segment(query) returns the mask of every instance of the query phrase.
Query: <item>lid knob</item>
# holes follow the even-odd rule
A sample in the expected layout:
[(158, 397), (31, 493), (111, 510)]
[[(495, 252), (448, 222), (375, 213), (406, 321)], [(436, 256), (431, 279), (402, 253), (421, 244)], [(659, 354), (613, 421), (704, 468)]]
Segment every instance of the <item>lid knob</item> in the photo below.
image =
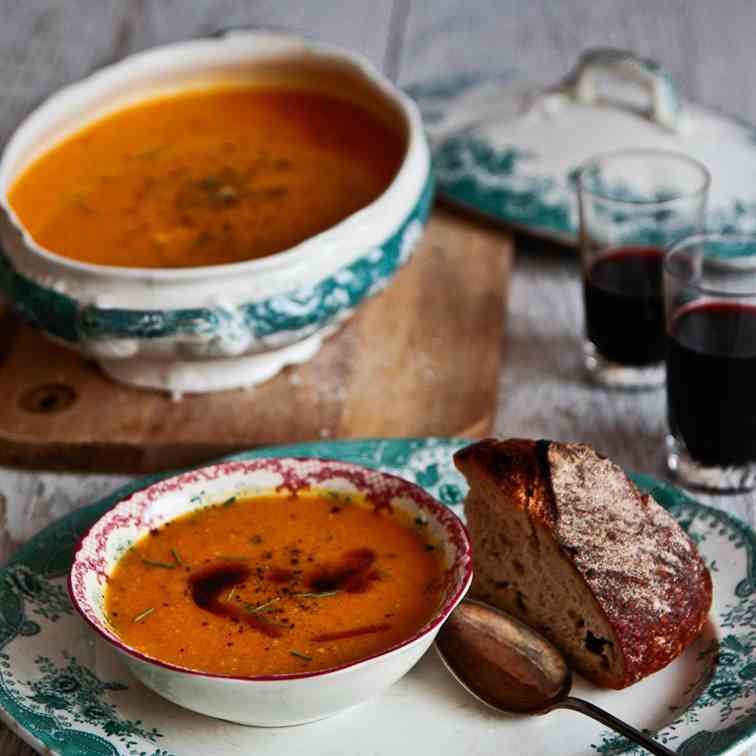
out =
[(653, 121), (663, 127), (673, 131), (678, 131), (680, 111), (680, 99), (676, 87), (669, 74), (656, 62), (641, 58), (630, 52), (611, 48), (596, 48), (585, 51), (580, 57), (575, 67), (561, 84), (560, 90), (585, 103), (594, 103), (598, 98), (598, 84), (600, 76), (609, 74), (611, 82), (611, 77), (640, 84), (648, 92), (650, 99), (649, 117)]

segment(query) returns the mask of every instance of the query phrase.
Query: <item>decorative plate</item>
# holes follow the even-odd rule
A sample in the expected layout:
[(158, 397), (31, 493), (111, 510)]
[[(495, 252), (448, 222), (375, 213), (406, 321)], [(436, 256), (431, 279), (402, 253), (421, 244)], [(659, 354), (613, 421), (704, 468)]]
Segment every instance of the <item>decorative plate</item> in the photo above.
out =
[(548, 88), (526, 85), (514, 86), (510, 77), (468, 76), (411, 86), (407, 89), (419, 103), (433, 144), (434, 170), (439, 193), (454, 202), (533, 233), (573, 245), (577, 243), (578, 218), (574, 176), (575, 169), (591, 157), (612, 150), (626, 148), (663, 148), (685, 153), (703, 162), (712, 174), (708, 223), (712, 230), (756, 233), (756, 127), (680, 99), (672, 79), (658, 64), (619, 50), (588, 50), (562, 82)]
[[(454, 682), (433, 653), (428, 653), (412, 671), (380, 697), (331, 718), (299, 727), (272, 729), (242, 727), (206, 718), (170, 704), (135, 681), (105, 642), (96, 637), (72, 611), (64, 583), (77, 539), (109, 506), (163, 475), (130, 483), (102, 501), (72, 513), (46, 528), (17, 553), (0, 574), (0, 713), (5, 722), (40, 751), (57, 755), (208, 756), (285, 754), (289, 756), (352, 753), (357, 742), (361, 754), (413, 753), (417, 754), (460, 753), (483, 756), (495, 753), (584, 755), (642, 753), (589, 719), (565, 710), (533, 718), (499, 715), (479, 704)], [(578, 680), (573, 691), (637, 726), (660, 732), (657, 737), (682, 756), (736, 754), (756, 736), (756, 533), (732, 516), (701, 504), (671, 486), (643, 475), (633, 479), (669, 510), (698, 544), (714, 578), (714, 606), (703, 636), (668, 668), (623, 691), (602, 691)], [(414, 481), (459, 514), (466, 485), (451, 463), (451, 454), (467, 442), (451, 439), (411, 439), (319, 442), (245, 452), (230, 459), (293, 455), (331, 457), (388, 471)]]

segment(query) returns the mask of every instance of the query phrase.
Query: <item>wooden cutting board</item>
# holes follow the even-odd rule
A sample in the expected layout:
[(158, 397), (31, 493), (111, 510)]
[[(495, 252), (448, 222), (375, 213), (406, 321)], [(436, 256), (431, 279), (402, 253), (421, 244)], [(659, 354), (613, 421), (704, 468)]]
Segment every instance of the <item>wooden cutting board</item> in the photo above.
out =
[(513, 253), (511, 237), (499, 229), (478, 223), (447, 210), (436, 209), (417, 253), (386, 290), (368, 303), (304, 365), (289, 368), (269, 381), (252, 389), (186, 396), (178, 402), (163, 394), (122, 386), (107, 379), (94, 364), (45, 339), (37, 332), (5, 311), (0, 322), (0, 463), (28, 467), (98, 471), (145, 472), (176, 468), (248, 447), (322, 438), (441, 435), (479, 436), (489, 432), (495, 413), (506, 303)]

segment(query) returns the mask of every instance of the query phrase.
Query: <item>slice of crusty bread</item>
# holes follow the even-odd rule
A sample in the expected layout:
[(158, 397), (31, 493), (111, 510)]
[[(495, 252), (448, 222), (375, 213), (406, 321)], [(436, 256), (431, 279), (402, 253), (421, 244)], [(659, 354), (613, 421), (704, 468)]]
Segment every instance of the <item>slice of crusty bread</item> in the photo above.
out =
[(711, 606), (711, 577), (689, 538), (666, 511), (649, 496), (643, 496), (619, 467), (584, 445), (514, 439), (503, 441), (488, 439), (462, 449), (455, 456), (455, 463), (471, 485), (464, 507), (472, 543), (475, 575), (472, 594), (509, 612), (546, 634), (563, 652), (577, 671), (600, 686), (623, 688), (669, 664), (699, 634)]

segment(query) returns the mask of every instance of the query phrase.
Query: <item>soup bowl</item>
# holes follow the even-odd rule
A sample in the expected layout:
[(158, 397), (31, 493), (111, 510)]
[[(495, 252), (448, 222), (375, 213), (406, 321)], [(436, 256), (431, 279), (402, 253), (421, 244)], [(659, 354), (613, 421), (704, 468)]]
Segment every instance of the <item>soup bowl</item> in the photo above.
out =
[[(128, 57), (55, 94), (32, 113), (14, 132), (0, 160), (0, 290), (19, 313), (49, 336), (95, 360), (112, 378), (131, 384), (177, 392), (203, 392), (246, 386), (265, 381), (286, 365), (306, 361), (316, 353), (324, 337), (333, 332), (366, 299), (383, 289), (410, 255), (426, 222), (432, 197), (429, 151), (419, 113), (413, 102), (358, 54), (292, 37), (264, 32), (244, 32), (168, 45)], [(347, 99), (362, 106), (403, 134), (404, 150), (398, 172), (377, 199), (330, 228), (290, 248), (262, 258), (237, 263), (188, 268), (145, 269), (91, 264), (68, 259), (36, 243), (8, 202), (9, 190), (24, 168), (59, 141), (106, 114), (147, 99), (216, 84), (297, 85)]]
[[(131, 495), (104, 515), (80, 541), (69, 576), (69, 592), (74, 606), (90, 626), (115, 649), (135, 676), (154, 691), (181, 706), (214, 717), (248, 725), (271, 726), (294, 725), (326, 717), (380, 693), (408, 672), (430, 646), (444, 621), (463, 598), (472, 580), (470, 544), (465, 528), (455, 514), (417, 486), (398, 477), (348, 463), (320, 459), (282, 458), (227, 462), (184, 473), (162, 481)], [(423, 530), (438, 547), (443, 564), (441, 596), (438, 607), (426, 623), (409, 637), (368, 658), (321, 671), (254, 677), (232, 677), (195, 671), (148, 656), (125, 644), (110, 626), (105, 609), (105, 592), (109, 577), (121, 556), (143, 535), (182, 514), (235, 497), (276, 492), (294, 493), (309, 490), (364, 494), (372, 501), (426, 521)]]

